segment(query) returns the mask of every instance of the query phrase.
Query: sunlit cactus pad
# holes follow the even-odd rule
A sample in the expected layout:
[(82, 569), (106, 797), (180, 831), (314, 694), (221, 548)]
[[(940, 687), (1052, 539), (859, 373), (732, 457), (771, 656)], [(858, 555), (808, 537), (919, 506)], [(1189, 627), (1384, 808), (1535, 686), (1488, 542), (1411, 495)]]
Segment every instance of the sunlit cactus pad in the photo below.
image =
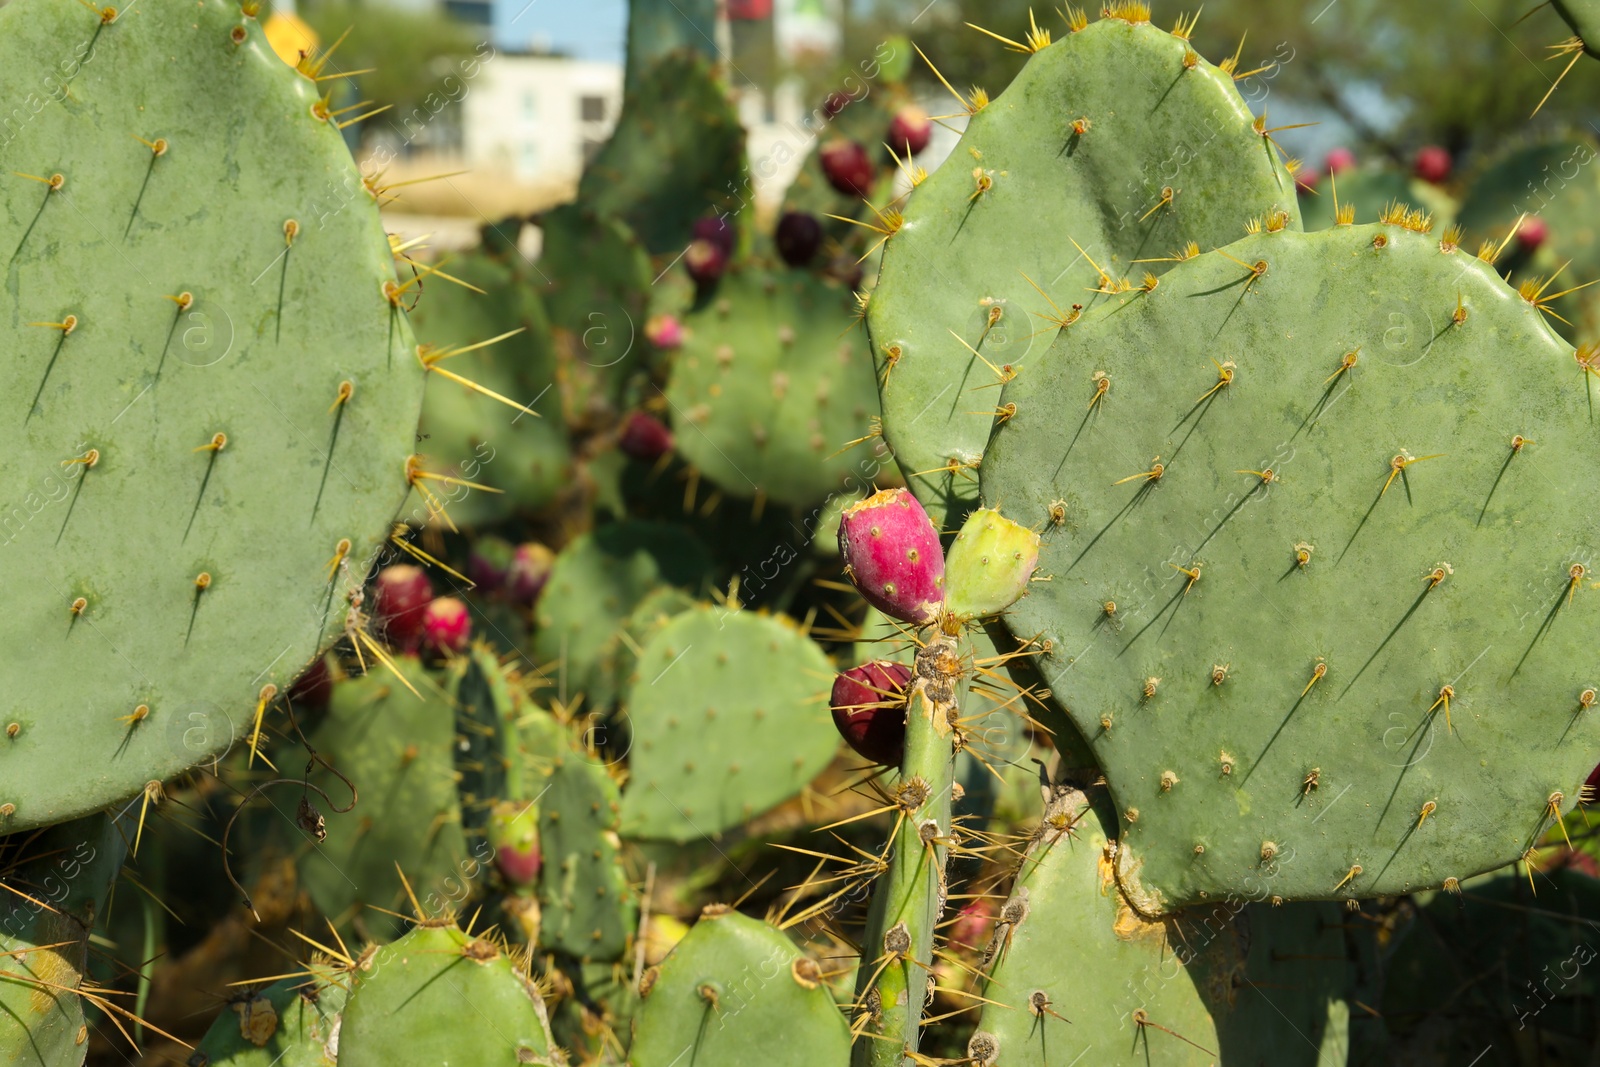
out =
[(1600, 743), (1592, 628), (1600, 608), (1592, 518), (1600, 509), (1590, 372), (1493, 267), (1449, 246), (1414, 216), (1400, 224), (1256, 235), (1173, 268), (1152, 293), (1135, 293), (1069, 329), (1003, 392), (1014, 413), (997, 427), (983, 467), (983, 497), (1044, 532), (1039, 578), (1005, 620), (1015, 636), (1043, 643), (1039, 666), (1052, 699), (1091, 743), (1125, 825), (1121, 863), (1137, 904), (1149, 914), (1234, 893), (1245, 879), (1265, 878), (1284, 899), (1373, 896), (1440, 886), (1517, 860), (1558, 814), (1573, 810)]
[(0, 84), (8, 101), (36, 100), (8, 130), (0, 197), (0, 252), (8, 266), (0, 345), (8, 353), (0, 431), (9, 477), (0, 506), (10, 581), (0, 638), (8, 649), (8, 709), (0, 720), (0, 830), (39, 825), (93, 810), (216, 754), (248, 731), (262, 697), (276, 694), (346, 622), (347, 600), (404, 501), (424, 376), (402, 309), (416, 290), (397, 291), (394, 264), (375, 204), (313, 82), (275, 57), (258, 25), (226, 0), (158, 1), (103, 15), (82, 4), (19, 0), (0, 10)]

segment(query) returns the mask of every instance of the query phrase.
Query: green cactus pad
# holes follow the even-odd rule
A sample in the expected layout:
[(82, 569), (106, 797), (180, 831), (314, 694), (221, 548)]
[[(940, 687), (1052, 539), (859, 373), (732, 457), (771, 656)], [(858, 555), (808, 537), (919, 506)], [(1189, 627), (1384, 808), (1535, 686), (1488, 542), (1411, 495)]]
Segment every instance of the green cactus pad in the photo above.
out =
[(388, 1067), (400, 1063), (422, 1067), (453, 1067), (460, 1064), (564, 1064), (552, 1042), (544, 1007), (529, 977), (515, 966), (503, 945), (472, 937), (452, 926), (422, 926), (377, 951), (364, 970), (346, 1008), (339, 1034), (339, 1067)]
[(454, 696), (456, 731), (452, 746), (463, 827), (470, 837), (482, 831), (491, 808), (502, 798), (531, 797), (536, 790), (521, 760), (516, 757), (516, 722), (521, 713), (517, 687), (493, 651), (479, 642), (471, 648), (460, 670)]
[(612, 636), (601, 651), (598, 668), (607, 681), (603, 687), (607, 691), (618, 695), (626, 692), (637, 670), (637, 654), (650, 637), (675, 616), (694, 607), (697, 601), (683, 590), (672, 586), (658, 587), (645, 596)]
[(613, 678), (603, 667), (604, 654), (611, 637), (648, 594), (663, 585), (675, 585), (698, 593), (711, 564), (703, 548), (685, 531), (661, 524), (625, 522), (604, 526), (571, 542), (556, 556), (547, 585), (536, 607), (538, 624), (533, 650), (547, 677), (558, 683), (554, 695), (566, 703), (582, 692), (590, 710), (609, 706), (617, 696)]
[(235, 995), (196, 1047), (204, 1067), (332, 1067), (338, 1060), (341, 1014), (346, 1002), (346, 988), (326, 966), (312, 965), (312, 974), (283, 979), (252, 994)]
[(111, 888), (120, 873), (132, 826), (121, 826), (103, 814), (49, 828), (41, 834), (19, 834), (0, 839), (0, 969), (0, 1019), (0, 1062), (17, 1067), (63, 1067), (82, 1063), (88, 1046), (83, 1001), (76, 993), (89, 966), (89, 939)]
[(1304, 229), (1308, 232), (1330, 228), (1336, 224), (1336, 209), (1349, 205), (1354, 211), (1353, 222), (1369, 223), (1377, 220), (1385, 209), (1395, 202), (1412, 204), (1433, 212), (1436, 229), (1443, 231), (1455, 213), (1456, 203), (1437, 186), (1413, 177), (1389, 165), (1370, 164), (1318, 181), (1315, 194), (1302, 192), (1300, 202)]
[(543, 861), (538, 894), (543, 911), (540, 946), (584, 959), (603, 961), (620, 959), (635, 930), (637, 909), (620, 856), (620, 841), (617, 834), (619, 804), (617, 787), (598, 756), (571, 750), (551, 760), (545, 787), (539, 798), (539, 828)]
[(562, 419), (561, 394), (555, 390), (556, 365), (549, 323), (535, 288), (507, 263), (479, 251), (445, 264), (441, 269), (484, 291), (480, 294), (445, 282), (432, 286), (412, 317), (418, 340), (434, 352), (465, 348), (520, 329), (524, 331), (483, 349), (440, 360), (439, 366), (538, 413), (532, 416), (460, 383), (435, 375), (427, 390), (417, 450), (429, 458), (428, 468), (489, 487), (498, 493), (461, 486), (441, 486), (434, 491), (446, 499), (448, 517), (461, 527), (497, 522), (519, 511), (544, 508), (571, 479), (571, 456)]
[(637, 91), (637, 82), (663, 56), (682, 50), (700, 55), (709, 62), (717, 61), (718, 0), (630, 0), (628, 6), (626, 90)]
[[(455, 683), (437, 681), (411, 656), (394, 660), (421, 700), (385, 669), (336, 683), (326, 717), (309, 740), (318, 752), (355, 783), (361, 792), (356, 807), (347, 814), (325, 812), (327, 838), (322, 844), (302, 844), (298, 866), (302, 882), (321, 912), (340, 923), (359, 915), (365, 928), (381, 939), (397, 935), (401, 920), (369, 906), (399, 911), (406, 898), (396, 867), (403, 871), (429, 918), (437, 918), (465, 899), (461, 891), (481, 865), (469, 853), (455, 779), (456, 713), (446, 692)], [(479, 859), (488, 859), (482, 841), (478, 841)]]
[(876, 472), (870, 450), (877, 438), (841, 452), (850, 442), (871, 436), (878, 403), (871, 368), (860, 333), (852, 327), (852, 297), (843, 289), (805, 273), (788, 271), (770, 274), (750, 266), (725, 276), (712, 305), (685, 320), (691, 335), (676, 359), (667, 389), (679, 453), (728, 495), (742, 499), (759, 498), (803, 508), (821, 503), (865, 463)]
[[(1048, 318), (1101, 299), (1085, 289), (1102, 284), (1091, 258), (1115, 280), (1163, 270), (1169, 263), (1131, 261), (1172, 255), (1190, 240), (1209, 248), (1241, 237), (1248, 221), (1279, 208), (1289, 229), (1299, 226), (1294, 184), (1269, 143), (1252, 128), (1251, 114), (1227, 74), (1196, 56), (1186, 70), (1187, 42), (1156, 27), (1108, 18), (1070, 35), (1034, 55), (1004, 93), (973, 116), (952, 161), (939, 169), (910, 196), (899, 232), (887, 242), (882, 271), (868, 310), (875, 358), (886, 381), (883, 392), (884, 434), (928, 509), (977, 496), (971, 469), (952, 475), (941, 470), (953, 461), (969, 467), (980, 459), (997, 397), (996, 376), (962, 341), (999, 369), (1043, 354), (1053, 331)], [(1059, 313), (1029, 283), (1028, 278), (1049, 293)], [(1072, 131), (1077, 119), (1090, 121), (1081, 136)], [(1087, 253), (1078, 258), (1069, 237)], [(1163, 205), (1165, 187), (1175, 195)]]
[(632, 231), (618, 219), (597, 215), (587, 204), (561, 206), (541, 216), (542, 252), (532, 274), (547, 309), (560, 363), (559, 381), (569, 424), (581, 425), (620, 403), (629, 375), (646, 364), (650, 348), (645, 335), (653, 272), (648, 254)]
[[(0, 634), (11, 649), (9, 740), (0, 741), (0, 831), (42, 825), (90, 812), (221, 753), (251, 725), (263, 686), (285, 688), (345, 621), (346, 603), (408, 494), (407, 471), (425, 378), (404, 315), (384, 296), (396, 270), (377, 210), (335, 126), (313, 115), (319, 89), (276, 58), (258, 25), (225, 0), (134, 6), (106, 24), (87, 5), (18, 0), (0, 9), (0, 67), (8, 99), (38, 104), (7, 137), (5, 174), (0, 180), (0, 244), (10, 280), (0, 338), (10, 359), (0, 435), (13, 476), (0, 519), (17, 574)], [(57, 192), (11, 171), (63, 179)]]
[(626, 222), (652, 254), (679, 255), (691, 240), (693, 223), (701, 217), (726, 214), (735, 226), (747, 192), (744, 130), (713, 64), (697, 54), (678, 52), (664, 55), (640, 75), (636, 86), (625, 98), (621, 117), (610, 139), (586, 169), (578, 187), (579, 203), (603, 216), (615, 216)]
[(1552, 0), (1553, 7), (1584, 43), (1586, 52), (1592, 57), (1600, 58), (1600, 0)]
[(805, 955), (780, 930), (721, 905), (712, 905), (662, 964), (641, 1007), (629, 1062), (639, 1067), (665, 1067), (692, 1062), (699, 1067), (729, 1067), (758, 1062), (779, 1067), (845, 1064), (850, 1056), (851, 1034), (822, 977), (823, 967)]
[(1039, 581), (1005, 619), (1014, 636), (1047, 643), (1037, 663), (1055, 702), (1090, 741), (1127, 827), (1121, 861), (1146, 915), (1223, 896), (1265, 871), (1285, 899), (1319, 899), (1405, 893), (1496, 868), (1517, 858), (1551, 821), (1549, 808), (1571, 809), (1600, 744), (1588, 642), (1600, 599), (1588, 586), (1597, 565), (1585, 517), (1600, 511), (1600, 490), (1580, 474), (1596, 461), (1588, 375), (1533, 308), (1481, 261), (1397, 225), (1254, 236), (1170, 270), (1157, 289), (1076, 325), (1004, 392), (1017, 413), (995, 431), (983, 469), (983, 495), (1019, 520), (1046, 523)]
[(1349, 1010), (1340, 998), (1348, 980), (1340, 913), (1334, 905), (1303, 903), (1274, 907), (1261, 902), (1270, 889), (1181, 913), (1164, 922), (1142, 921), (1126, 903), (1112, 879), (1106, 826), (1081, 792), (1057, 785), (986, 952), (991, 978), (983, 994), (1001, 1004), (985, 1005), (969, 1052), (982, 1067), (1041, 1067), (1081, 1062), (1120, 1067), (1270, 1063), (1278, 1067), (1344, 1067)]
[(679, 614), (653, 635), (640, 652), (637, 673), (625, 704), (633, 734), (629, 786), (623, 801), (622, 827), (629, 837), (689, 841), (720, 834), (798, 794), (829, 763), (840, 742), (828, 709), (828, 688), (834, 672), (824, 652), (787, 619), (707, 606)]

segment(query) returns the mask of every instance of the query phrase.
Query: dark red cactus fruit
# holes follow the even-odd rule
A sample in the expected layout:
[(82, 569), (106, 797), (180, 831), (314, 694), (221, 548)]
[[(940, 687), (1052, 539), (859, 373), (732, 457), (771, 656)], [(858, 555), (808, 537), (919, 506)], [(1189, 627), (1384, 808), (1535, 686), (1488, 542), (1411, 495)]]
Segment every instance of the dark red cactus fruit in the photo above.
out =
[(546, 545), (535, 542), (527, 542), (516, 547), (505, 589), (513, 602), (530, 607), (536, 602), (548, 580), (555, 555)]
[(1329, 151), (1325, 159), (1324, 172), (1330, 174), (1339, 174), (1354, 168), (1356, 164), (1355, 154), (1350, 149), (1343, 147), (1337, 147)]
[(692, 242), (684, 256), (685, 268), (698, 287), (708, 287), (718, 282), (725, 272), (729, 256), (716, 242), (703, 238), (697, 238)]
[(675, 315), (663, 314), (648, 319), (646, 326), (646, 335), (651, 344), (662, 350), (674, 350), (681, 347), (685, 339), (685, 331), (681, 322)]
[(950, 928), (949, 938), (952, 943), (975, 950), (985, 945), (990, 937), (992, 925), (999, 912), (991, 901), (980, 899), (973, 901), (961, 909), (955, 921)]
[(853, 102), (853, 98), (847, 93), (836, 91), (829, 94), (825, 99), (821, 109), (829, 120), (835, 117)]
[(626, 455), (641, 462), (654, 463), (674, 449), (674, 437), (671, 430), (662, 422), (646, 412), (635, 410), (629, 414), (623, 426), (618, 443), (620, 450)]
[(898, 110), (891, 120), (887, 137), (887, 143), (892, 152), (901, 159), (919, 154), (929, 146), (933, 132), (933, 124), (927, 113), (916, 105), (908, 105)]
[(326, 657), (318, 657), (290, 687), (289, 698), (298, 709), (322, 710), (327, 707), (333, 687), (333, 676), (327, 665)]
[(424, 637), (428, 646), (446, 653), (461, 652), (470, 642), (472, 627), (470, 614), (465, 603), (456, 597), (440, 597), (432, 601), (424, 611), (423, 621)]
[(732, 257), (737, 236), (734, 229), (726, 217), (704, 217), (695, 222), (693, 228), (693, 238), (707, 240), (718, 246), (727, 257)]
[(775, 232), (775, 243), (780, 256), (787, 265), (794, 267), (806, 267), (814, 260), (821, 247), (824, 235), (821, 223), (815, 216), (805, 212), (792, 211), (782, 215)]
[(1519, 249), (1527, 255), (1537, 251), (1549, 238), (1549, 227), (1547, 222), (1538, 216), (1532, 216), (1523, 220), (1516, 233), (1516, 239)]
[(490, 813), (487, 829), (487, 837), (492, 848), (496, 867), (508, 883), (518, 888), (529, 888), (536, 885), (542, 864), (538, 828), (538, 810), (536, 805), (504, 801)]
[(906, 691), (912, 676), (911, 668), (903, 664), (883, 661), (870, 661), (836, 676), (832, 689), (831, 706), (835, 725), (842, 737), (856, 753), (876, 764), (897, 766), (902, 762), (906, 727)]
[(893, 618), (922, 625), (937, 619), (943, 599), (944, 559), (937, 531), (921, 505), (905, 488), (883, 490), (844, 509), (838, 533), (840, 549), (855, 585), (867, 602)]
[(495, 592), (502, 588), (508, 575), (514, 554), (514, 547), (508, 542), (490, 534), (474, 539), (467, 559), (467, 576), (483, 592)]
[(424, 571), (413, 565), (401, 564), (388, 567), (379, 572), (373, 588), (371, 613), (375, 622), (391, 644), (403, 651), (414, 652), (421, 644), (424, 632), (424, 615), (434, 596), (432, 585)]
[(865, 198), (871, 191), (877, 173), (867, 149), (857, 142), (844, 140), (834, 140), (823, 146), (819, 152), (820, 164), (825, 177), (833, 188), (843, 195)]
[(1447, 180), (1451, 174), (1453, 163), (1450, 153), (1440, 146), (1428, 145), (1419, 150), (1414, 161), (1414, 173), (1417, 178), (1433, 184), (1440, 184)]

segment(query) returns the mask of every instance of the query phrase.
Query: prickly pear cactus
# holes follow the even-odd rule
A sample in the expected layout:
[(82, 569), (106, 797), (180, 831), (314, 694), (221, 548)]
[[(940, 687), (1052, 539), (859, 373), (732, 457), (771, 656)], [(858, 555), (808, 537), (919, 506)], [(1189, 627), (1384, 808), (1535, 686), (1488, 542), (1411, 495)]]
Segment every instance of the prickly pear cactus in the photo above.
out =
[(1077, 787), (1050, 785), (1045, 816), (1028, 845), (1016, 885), (1002, 908), (984, 957), (989, 975), (983, 1012), (967, 1050), (974, 1065), (1028, 1067), (1085, 1061), (1115, 1067), (1268, 1063), (1290, 1067), (1345, 1067), (1349, 1008), (1340, 999), (1347, 981), (1339, 908), (1303, 902), (1274, 908), (1251, 894), (1187, 910), (1165, 921), (1146, 921), (1132, 909), (1114, 880), (1116, 825), (1103, 819)]
[(338, 1060), (341, 1014), (348, 998), (344, 980), (323, 960), (312, 963), (306, 974), (285, 978), (257, 991), (246, 990), (233, 997), (196, 1048), (202, 1067), (332, 1067)]
[(658, 1067), (691, 1062), (704, 1067), (728, 1067), (757, 1061), (778, 1067), (847, 1063), (852, 1036), (823, 978), (823, 970), (817, 961), (802, 953), (782, 931), (721, 905), (711, 905), (656, 973), (650, 976), (629, 1061), (639, 1067)]
[(1370, 223), (1378, 219), (1391, 204), (1398, 202), (1422, 206), (1433, 214), (1436, 228), (1441, 231), (1448, 225), (1457, 208), (1456, 202), (1437, 186), (1414, 177), (1390, 165), (1368, 164), (1319, 181), (1315, 192), (1302, 195), (1300, 201), (1304, 230), (1311, 231), (1326, 229), (1338, 224), (1341, 209), (1352, 213), (1346, 222)]
[(1600, 58), (1600, 3), (1595, 0), (1552, 0), (1552, 5), (1583, 43), (1585, 52), (1596, 58)]
[(413, 656), (394, 659), (406, 680), (421, 698), (385, 669), (336, 683), (326, 718), (310, 738), (312, 746), (360, 788), (359, 803), (347, 814), (325, 812), (327, 839), (318, 845), (298, 833), (300, 879), (320, 911), (341, 923), (359, 914), (364, 928), (381, 938), (395, 935), (402, 920), (371, 907), (398, 910), (405, 897), (397, 865), (433, 918), (464, 900), (462, 891), (489, 856), (480, 839), (478, 859), (473, 858), (464, 830), (453, 759), (457, 736), (456, 714), (446, 687), (429, 675)]
[(620, 959), (635, 929), (637, 908), (620, 857), (620, 840), (617, 833), (619, 807), (618, 788), (598, 755), (570, 749), (551, 760), (539, 805), (539, 829), (543, 859), (539, 895), (543, 912), (539, 946), (585, 959), (604, 961)]
[[(447, 500), (448, 519), (463, 527), (503, 520), (519, 510), (544, 508), (571, 479), (571, 455), (562, 418), (561, 394), (555, 390), (556, 362), (548, 321), (535, 287), (508, 263), (484, 252), (475, 252), (440, 267), (483, 292), (447, 284), (432, 287), (413, 315), (413, 325), (427, 355), (441, 355), (439, 366), (534, 412), (511, 406), (468, 385), (448, 379), (433, 380), (426, 396), (417, 449), (429, 458), (429, 467), (490, 489), (453, 485), (434, 490)], [(462, 351), (492, 341), (496, 343), (471, 351)]]
[(842, 487), (863, 462), (876, 471), (869, 449), (878, 439), (848, 450), (845, 446), (872, 435), (877, 402), (871, 367), (858, 332), (852, 329), (850, 295), (842, 288), (801, 272), (770, 273), (748, 266), (723, 279), (713, 304), (686, 320), (691, 336), (676, 357), (667, 390), (680, 454), (727, 494), (738, 498), (767, 500), (802, 508), (818, 504)]
[(718, 0), (630, 0), (628, 7), (627, 54), (625, 90), (632, 92), (637, 90), (639, 80), (661, 57), (681, 50), (699, 55), (709, 62), (717, 61)]
[(1514, 861), (1576, 801), (1600, 740), (1588, 631), (1600, 601), (1590, 586), (1597, 562), (1585, 518), (1600, 506), (1600, 491), (1581, 473), (1595, 462), (1588, 369), (1492, 267), (1429, 235), (1415, 215), (1403, 225), (1377, 225), (1256, 235), (1173, 268), (1153, 292), (1132, 294), (1074, 326), (1003, 392), (1012, 415), (997, 426), (983, 466), (983, 497), (1043, 529), (1042, 577), (1004, 619), (1018, 640), (1038, 640), (1049, 698), (1091, 743), (1125, 827), (1118, 862), (1123, 887), (1145, 916), (1223, 897), (1260, 878), (1287, 900), (1399, 894), (1463, 879)]
[(1043, 353), (1058, 321), (1103, 298), (1087, 290), (1137, 284), (1147, 270), (1157, 276), (1189, 241), (1208, 248), (1233, 239), (1252, 215), (1293, 230), (1300, 226), (1294, 187), (1260, 121), (1255, 125), (1228, 72), (1200, 59), (1183, 34), (1109, 16), (1037, 51), (1002, 96), (991, 101), (977, 92), (962, 101), (973, 116), (953, 159), (914, 190), (901, 217), (890, 217), (880, 280), (867, 310), (875, 358), (881, 378), (885, 436), (921, 500), (970, 501), (977, 495), (975, 475), (1007, 370)]
[(629, 787), (623, 799), (622, 828), (629, 837), (686, 841), (717, 835), (798, 794), (827, 765), (838, 747), (838, 736), (831, 727), (825, 687), (833, 671), (824, 652), (786, 618), (707, 606), (679, 614), (652, 636), (642, 649), (625, 706), (633, 736)]
[(730, 222), (745, 205), (745, 133), (713, 63), (690, 51), (665, 54), (642, 73), (624, 101), (621, 118), (610, 139), (586, 169), (579, 185), (578, 202), (599, 214), (623, 219), (652, 254), (680, 254), (691, 240), (694, 221), (702, 217), (730, 213)]
[(7, 100), (35, 99), (38, 111), (6, 134), (6, 175), (0, 181), (0, 234), (10, 282), (0, 340), (11, 359), (0, 438), (15, 478), (0, 513), (7, 548), (26, 579), (12, 589), (0, 636), (16, 649), (0, 746), (0, 830), (37, 826), (88, 813), (222, 751), (251, 725), (260, 700), (281, 691), (345, 622), (344, 593), (354, 591), (404, 500), (424, 377), (402, 309), (416, 294), (400, 286), (377, 210), (314, 83), (276, 58), (257, 23), (224, 0), (105, 8), (19, 0), (0, 9), (0, 70)]
[(89, 939), (123, 863), (130, 826), (120, 826), (106, 815), (96, 815), (34, 833), (0, 838), (0, 1000), (0, 1015), (8, 1020), (0, 1029), (0, 1062), (19, 1067), (58, 1067), (81, 1064), (87, 1051), (88, 1032), (79, 989), (89, 965)]
[[(398, 1063), (443, 1067), (455, 1064), (537, 1064), (549, 1067), (565, 1062), (551, 1040), (545, 1008), (523, 965), (511, 957), (505, 944), (470, 935), (453, 925), (424, 924), (376, 952), (358, 971), (358, 981), (339, 1026), (339, 1067), (386, 1067)], [(459, 1025), (440, 1025), (442, 1020), (458, 1020)]]
[(666, 584), (698, 592), (711, 564), (703, 548), (686, 532), (663, 524), (626, 522), (603, 526), (570, 542), (558, 555), (537, 608), (538, 627), (534, 640), (534, 657), (542, 664), (551, 664), (557, 685), (554, 696), (567, 703), (581, 692), (589, 709), (604, 707), (616, 700), (615, 681), (605, 667), (604, 655), (613, 634), (648, 594)]

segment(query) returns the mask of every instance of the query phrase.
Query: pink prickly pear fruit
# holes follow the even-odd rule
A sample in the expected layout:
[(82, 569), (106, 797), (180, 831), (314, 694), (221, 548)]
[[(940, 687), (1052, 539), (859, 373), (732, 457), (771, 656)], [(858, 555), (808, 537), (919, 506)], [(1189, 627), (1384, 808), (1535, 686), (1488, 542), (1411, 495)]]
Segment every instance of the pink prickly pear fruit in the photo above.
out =
[(714, 285), (725, 273), (729, 256), (718, 243), (704, 238), (696, 238), (690, 245), (684, 256), (685, 267), (697, 286), (704, 287)]
[(415, 651), (421, 644), (424, 628), (424, 615), (434, 596), (432, 585), (422, 568), (406, 564), (389, 566), (378, 573), (374, 586), (372, 615), (391, 643), (403, 651)]
[(924, 624), (937, 619), (943, 599), (945, 566), (938, 533), (920, 503), (903, 487), (879, 492), (846, 508), (842, 514), (838, 534), (840, 550), (853, 582), (867, 602), (889, 616), (909, 623)]
[(621, 451), (631, 458), (641, 462), (654, 463), (674, 449), (674, 437), (671, 430), (657, 418), (643, 411), (636, 410), (631, 412), (624, 423), (618, 443)]
[(970, 514), (952, 545), (945, 562), (945, 612), (958, 621), (994, 615), (1004, 611), (1025, 594), (1039, 559), (1040, 537), (1038, 533), (1002, 516), (997, 510), (980, 508)]
[(1337, 147), (1327, 152), (1324, 169), (1327, 174), (1338, 174), (1354, 168), (1356, 164), (1356, 158), (1353, 152), (1345, 147)]
[(730, 222), (725, 217), (713, 216), (699, 219), (693, 224), (693, 238), (707, 240), (717, 245), (730, 258), (735, 248), (736, 234)]
[(1538, 216), (1533, 216), (1524, 220), (1519, 227), (1516, 234), (1516, 242), (1523, 253), (1533, 253), (1545, 243), (1549, 236), (1549, 227), (1547, 222)]
[(681, 322), (675, 315), (663, 314), (648, 319), (646, 326), (647, 339), (656, 347), (663, 350), (674, 350), (682, 346), (685, 339), (685, 331)]
[(531, 607), (537, 600), (548, 580), (555, 556), (551, 549), (537, 542), (527, 542), (516, 547), (508, 577), (506, 588), (509, 595), (515, 603)]
[(1414, 161), (1414, 173), (1417, 178), (1430, 183), (1439, 184), (1447, 180), (1451, 174), (1453, 163), (1451, 155), (1445, 148), (1433, 144), (1419, 149)]
[(333, 678), (325, 657), (318, 657), (290, 687), (289, 698), (298, 708), (317, 710), (325, 709), (330, 699), (333, 685)]
[(858, 142), (843, 140), (834, 140), (823, 146), (819, 153), (820, 164), (825, 177), (835, 190), (844, 195), (863, 198), (870, 194), (876, 175), (876, 169), (866, 149)]
[(854, 751), (872, 763), (897, 766), (902, 762), (906, 727), (906, 691), (912, 676), (911, 668), (903, 664), (883, 661), (870, 661), (836, 676), (832, 689), (831, 706), (834, 722), (840, 734)]
[(486, 535), (475, 539), (470, 549), (467, 564), (467, 575), (475, 585), (487, 592), (500, 590), (506, 581), (514, 554), (514, 547), (502, 538)]
[(998, 913), (993, 903), (987, 900), (981, 899), (973, 901), (961, 909), (950, 930), (950, 939), (952, 943), (974, 949), (986, 944), (990, 936), (992, 925)]
[(470, 641), (472, 627), (470, 614), (465, 603), (456, 597), (440, 597), (432, 601), (425, 609), (423, 623), (424, 637), (429, 646), (447, 653), (458, 652), (466, 648)]
[(792, 211), (784, 214), (777, 225), (775, 233), (775, 244), (780, 256), (788, 266), (801, 267), (809, 265), (815, 258), (821, 247), (824, 235), (822, 225), (816, 217), (806, 212)]
[(487, 838), (494, 851), (494, 863), (508, 883), (519, 888), (526, 888), (536, 885), (542, 864), (539, 845), (538, 810), (535, 804), (520, 804), (508, 801), (498, 805), (491, 811), (487, 827)]
[(927, 113), (916, 105), (908, 105), (898, 110), (891, 120), (888, 133), (887, 142), (893, 153), (902, 159), (919, 154), (927, 148), (932, 138), (933, 124)]

